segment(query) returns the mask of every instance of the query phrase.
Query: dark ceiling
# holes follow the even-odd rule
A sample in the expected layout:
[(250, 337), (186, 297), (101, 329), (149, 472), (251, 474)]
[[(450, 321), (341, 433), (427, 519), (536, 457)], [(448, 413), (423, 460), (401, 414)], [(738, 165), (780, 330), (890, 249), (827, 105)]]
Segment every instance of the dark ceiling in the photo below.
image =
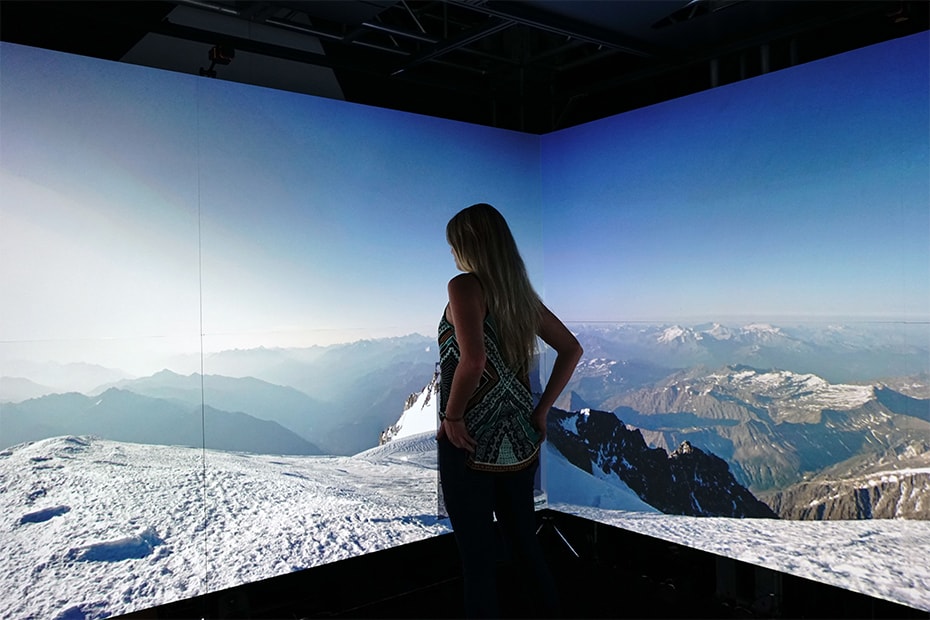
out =
[(229, 80), (527, 132), (544, 133), (928, 29), (928, 1), (657, 0), (641, 1), (362, 0), (273, 2), (212, 0), (65, 2), (3, 0), (0, 4), (0, 35), (4, 41)]

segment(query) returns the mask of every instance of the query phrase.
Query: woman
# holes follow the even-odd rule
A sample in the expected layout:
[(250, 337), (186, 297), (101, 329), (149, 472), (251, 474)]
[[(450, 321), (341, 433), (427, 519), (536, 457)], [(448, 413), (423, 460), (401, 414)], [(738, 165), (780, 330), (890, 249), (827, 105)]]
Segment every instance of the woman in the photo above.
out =
[[(582, 347), (561, 321), (543, 305), (528, 279), (525, 266), (506, 221), (493, 206), (478, 203), (459, 212), (447, 223), (446, 234), (457, 267), (463, 272), (448, 283), (448, 302), (439, 326), (441, 382), (440, 387), (439, 469), (443, 494), (462, 559), (465, 590), (465, 610), (467, 617), (495, 617), (498, 613), (496, 564), (498, 540), (494, 524), (494, 515), (513, 553), (526, 563), (548, 614), (558, 613), (557, 591), (536, 538), (533, 484), (541, 442), (545, 439), (547, 413), (569, 380), (582, 353)], [(534, 404), (527, 375), (533, 362), (537, 335), (557, 353), (549, 380), (538, 402)]]

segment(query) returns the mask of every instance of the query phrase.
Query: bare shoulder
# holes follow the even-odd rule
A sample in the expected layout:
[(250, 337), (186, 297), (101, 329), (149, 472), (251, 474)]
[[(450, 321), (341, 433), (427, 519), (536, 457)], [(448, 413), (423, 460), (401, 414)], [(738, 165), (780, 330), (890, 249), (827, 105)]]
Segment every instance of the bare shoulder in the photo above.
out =
[(453, 325), (460, 326), (470, 323), (480, 324), (483, 319), (486, 309), (486, 303), (479, 279), (473, 274), (465, 273), (457, 276), (450, 280), (448, 286), (449, 303), (446, 310), (446, 317)]
[(452, 295), (471, 297), (469, 296), (483, 295), (483, 291), (479, 279), (473, 273), (462, 273), (451, 279), (448, 284), (448, 290), (451, 298)]

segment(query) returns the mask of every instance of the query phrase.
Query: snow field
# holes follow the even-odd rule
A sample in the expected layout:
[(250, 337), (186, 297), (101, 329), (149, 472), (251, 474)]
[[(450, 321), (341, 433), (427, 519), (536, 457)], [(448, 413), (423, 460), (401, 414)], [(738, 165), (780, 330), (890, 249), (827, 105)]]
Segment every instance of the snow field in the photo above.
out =
[(734, 519), (710, 517), (693, 517), (610, 510), (566, 504), (557, 504), (550, 507), (560, 511), (712, 553), (902, 604), (930, 612), (930, 564), (926, 560), (930, 555), (930, 522), (913, 520), (816, 521), (796, 521), (761, 519)]
[(436, 472), (418, 463), (416, 451), (408, 465), (400, 449), (387, 454), (392, 462), (350, 457), (287, 457), (202, 451), (198, 449), (120, 443), (96, 439), (71, 437), (50, 439), (11, 448), (0, 456), (0, 533), (5, 553), (0, 558), (0, 618), (100, 618), (129, 612), (449, 532), (448, 524), (436, 518)]
[[(351, 457), (285, 457), (122, 443), (84, 437), (60, 437), (12, 447), (0, 455), (0, 617), (50, 619), (99, 618), (126, 613), (450, 532), (448, 521), (437, 519), (435, 442), (431, 431), (406, 437)], [(930, 611), (930, 522), (901, 520), (839, 521), (795, 521), (684, 517), (659, 514), (618, 480), (600, 480), (576, 468), (548, 444), (543, 454), (550, 508), (639, 533)]]

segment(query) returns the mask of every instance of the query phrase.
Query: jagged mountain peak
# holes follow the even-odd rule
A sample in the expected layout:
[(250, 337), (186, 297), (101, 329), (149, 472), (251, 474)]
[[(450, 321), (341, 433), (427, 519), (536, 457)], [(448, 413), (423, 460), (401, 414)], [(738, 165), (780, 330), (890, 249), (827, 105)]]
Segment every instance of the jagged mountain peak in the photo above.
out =
[(664, 329), (657, 337), (657, 342), (667, 344), (684, 344), (692, 342), (699, 341), (703, 339), (702, 333), (690, 328), (684, 327), (677, 325), (672, 325)]
[(683, 441), (680, 445), (674, 452), (670, 454), (670, 457), (676, 457), (680, 455), (689, 454), (693, 453), (696, 450), (689, 441)]
[(732, 329), (715, 322), (707, 326), (699, 326), (698, 329), (711, 338), (719, 341), (730, 340), (736, 337), (737, 333)]
[(382, 430), (378, 444), (382, 446), (388, 443), (403, 438), (417, 435), (428, 432), (435, 432), (437, 425), (440, 374), (436, 371), (429, 383), (421, 390), (410, 394), (405, 401), (403, 410), (399, 418), (390, 426)]
[(619, 479), (637, 494), (642, 500), (666, 513), (700, 516), (775, 517), (774, 513), (736, 481), (725, 461), (710, 453), (702, 451), (686, 441), (671, 453), (647, 445), (639, 429), (627, 427), (615, 414), (591, 409), (569, 412), (552, 408), (548, 420), (548, 436), (553, 445), (576, 467), (605, 480)]
[(900, 518), (925, 520), (930, 518), (930, 508), (925, 499), (930, 491), (930, 444), (926, 441), (913, 441), (888, 450), (880, 458), (859, 456), (838, 464), (781, 491), (768, 494), (767, 501), (783, 518), (798, 519), (847, 519)]
[(570, 404), (569, 409), (572, 410), (590, 409), (590, 405), (575, 391), (570, 391)]

